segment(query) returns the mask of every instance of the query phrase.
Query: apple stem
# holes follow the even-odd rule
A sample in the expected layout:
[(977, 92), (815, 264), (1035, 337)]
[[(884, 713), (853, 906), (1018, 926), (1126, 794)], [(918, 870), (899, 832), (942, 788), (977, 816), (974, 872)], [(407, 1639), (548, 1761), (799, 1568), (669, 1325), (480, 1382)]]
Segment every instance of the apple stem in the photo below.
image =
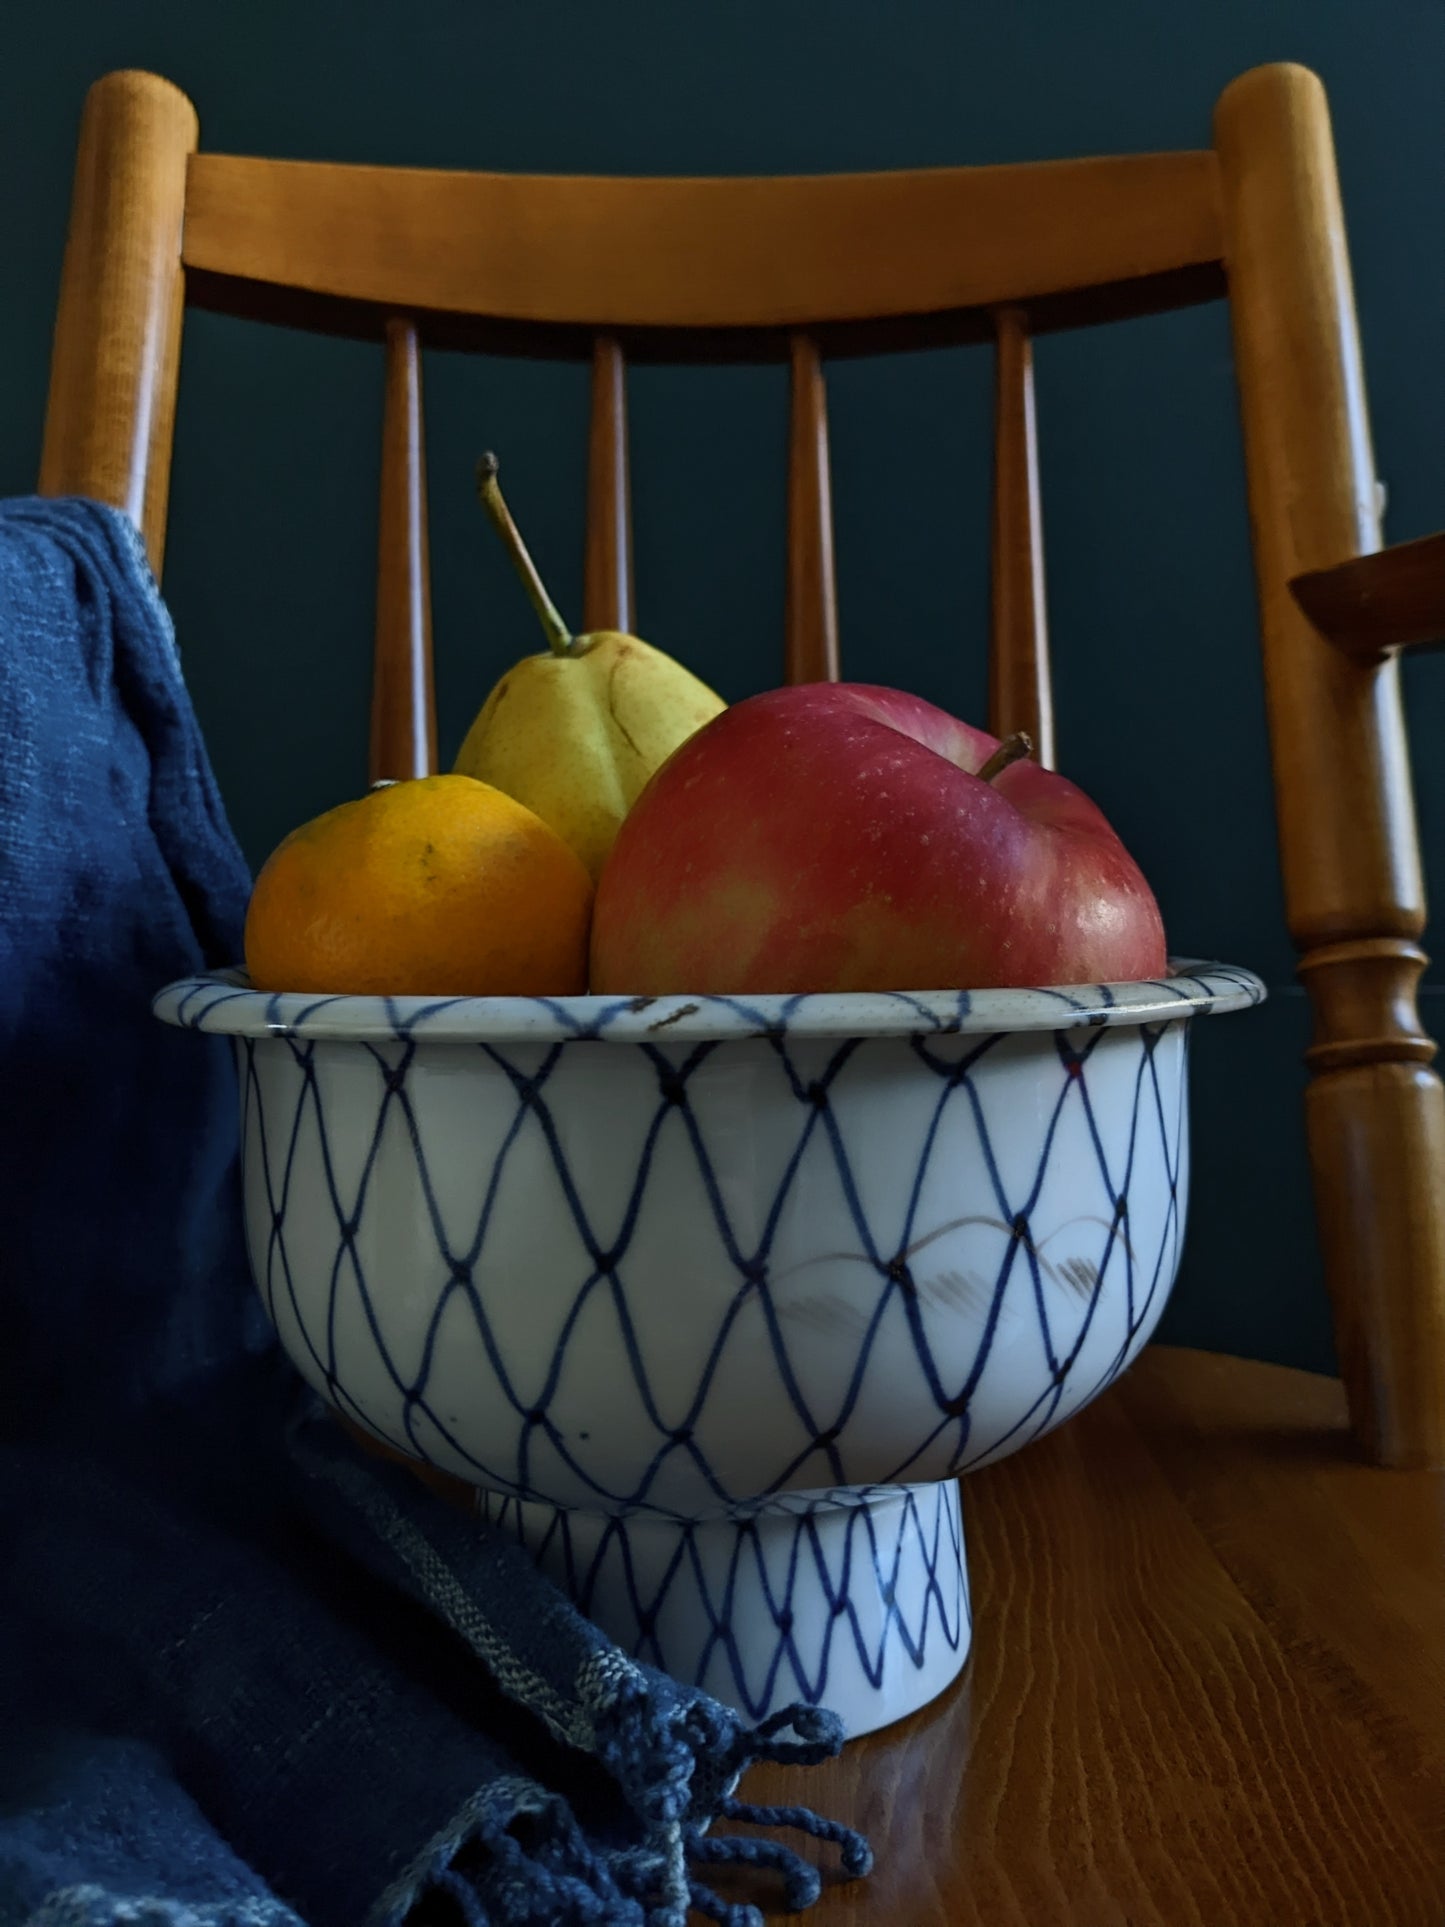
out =
[(1014, 763), (1031, 755), (1033, 750), (1032, 740), (1027, 733), (1020, 731), (1011, 734), (1000, 742), (995, 750), (976, 773), (981, 780), (992, 783), (999, 774)]
[(499, 461), (494, 453), (486, 452), (478, 460), (476, 472), (477, 492), (482, 505), (501, 539), (541, 622), (551, 651), (560, 657), (577, 653), (574, 638), (551, 599), (508, 508), (498, 483)]

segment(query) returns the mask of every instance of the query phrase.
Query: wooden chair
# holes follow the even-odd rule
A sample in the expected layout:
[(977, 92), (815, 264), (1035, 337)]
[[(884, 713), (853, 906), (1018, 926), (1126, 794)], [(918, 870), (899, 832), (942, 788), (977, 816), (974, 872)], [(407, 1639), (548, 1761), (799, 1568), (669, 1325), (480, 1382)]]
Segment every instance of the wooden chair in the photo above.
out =
[(1438, 1923), (1445, 1915), (1445, 1485), (1429, 1470), (1373, 1473), (1350, 1443), (1345, 1407), (1366, 1457), (1397, 1468), (1445, 1463), (1445, 1098), (1414, 1003), (1424, 911), (1394, 650), (1445, 637), (1444, 538), (1380, 552), (1376, 487), (1327, 107), (1311, 73), (1283, 65), (1246, 73), (1220, 99), (1212, 150), (1034, 165), (775, 180), (639, 181), (474, 175), (283, 162), (201, 153), (191, 103), (154, 75), (114, 73), (86, 104), (56, 335), (40, 487), (126, 506), (161, 564), (182, 316), (186, 304), (378, 340), (387, 357), (371, 767), (375, 776), (420, 773), (433, 765), (421, 351), (429, 345), (588, 358), (593, 370), (585, 621), (627, 628), (632, 604), (625, 377), (628, 360), (779, 358), (792, 368), (786, 674), (796, 680), (837, 674), (824, 360), (911, 343), (992, 341), (997, 392), (991, 728), (1029, 730), (1046, 762), (1053, 753), (1029, 346), (1036, 333), (1227, 296), (1233, 313), (1288, 915), (1316, 1016), (1306, 1120), (1344, 1382), (1156, 1347), (1117, 1389), (1060, 1433), (967, 1484), (980, 1637), (961, 1688), (799, 1784), (772, 1768), (749, 1783), (758, 1800), (806, 1798), (873, 1831), (883, 1864), (872, 1880), (829, 1891), (820, 1922), (1044, 1923)]

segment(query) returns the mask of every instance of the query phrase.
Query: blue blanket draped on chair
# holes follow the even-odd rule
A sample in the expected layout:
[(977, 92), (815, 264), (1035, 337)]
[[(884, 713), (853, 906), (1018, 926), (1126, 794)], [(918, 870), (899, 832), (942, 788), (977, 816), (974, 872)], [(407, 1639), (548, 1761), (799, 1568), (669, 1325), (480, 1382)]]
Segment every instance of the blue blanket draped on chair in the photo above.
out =
[[(629, 1660), (574, 1611), (513, 1544), (447, 1508), (403, 1472), (360, 1459), (279, 1359), (245, 1270), (237, 1197), (235, 1079), (226, 1044), (164, 1029), (149, 1018), (150, 995), (168, 979), (237, 958), (248, 882), (189, 706), (169, 621), (129, 521), (88, 501), (0, 503), (0, 1311), (0, 1927), (395, 1927), (412, 1918), (500, 1927), (681, 1927), (689, 1904), (740, 1927), (757, 1913), (720, 1902), (696, 1881), (695, 1865), (739, 1857), (777, 1868), (784, 1903), (796, 1909), (817, 1895), (818, 1874), (773, 1839), (715, 1840), (713, 1820), (748, 1814), (729, 1795), (752, 1758), (820, 1759), (838, 1748), (837, 1721), (807, 1710), (751, 1733), (732, 1711)], [(838, 1843), (846, 1871), (866, 1870), (867, 1846), (848, 1830), (794, 1809), (779, 1817)]]

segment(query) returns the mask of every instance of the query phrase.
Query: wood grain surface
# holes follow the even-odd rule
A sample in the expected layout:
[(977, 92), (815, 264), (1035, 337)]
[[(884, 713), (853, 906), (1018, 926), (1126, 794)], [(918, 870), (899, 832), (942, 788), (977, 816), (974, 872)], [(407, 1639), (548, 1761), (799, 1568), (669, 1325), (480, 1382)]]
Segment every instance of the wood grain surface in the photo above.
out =
[(407, 311), (586, 329), (803, 328), (820, 321), (928, 314), (1071, 293), (1085, 287), (1138, 288), (1192, 269), (1217, 268), (1222, 246), (1215, 156), (1202, 151), (983, 167), (804, 176), (689, 179), (510, 175), (301, 162), (201, 153), (189, 165), (183, 250), (186, 268), (215, 277)]
[[(1438, 1927), (1445, 1918), (1445, 1475), (1372, 1469), (1351, 1441), (1339, 1382), (1272, 1366), (1156, 1346), (1117, 1387), (1055, 1435), (964, 1482), (975, 1617), (974, 1653), (959, 1683), (929, 1708), (815, 1769), (755, 1768), (739, 1791), (754, 1802), (803, 1803), (870, 1834), (878, 1864), (866, 1880), (840, 1880), (831, 1848), (806, 1845), (830, 1881), (808, 1927)], [(778, 1895), (765, 1876), (735, 1876), (723, 1890), (771, 1909)]]

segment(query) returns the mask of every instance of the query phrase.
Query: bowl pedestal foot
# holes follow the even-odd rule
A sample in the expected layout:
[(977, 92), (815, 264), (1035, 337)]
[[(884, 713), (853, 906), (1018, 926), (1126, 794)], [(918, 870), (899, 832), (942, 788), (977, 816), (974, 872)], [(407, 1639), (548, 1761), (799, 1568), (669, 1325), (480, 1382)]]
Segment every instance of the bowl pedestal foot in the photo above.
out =
[(850, 1738), (890, 1724), (930, 1701), (956, 1677), (968, 1655), (971, 1627), (958, 1482), (847, 1488), (774, 1497), (706, 1520), (683, 1522), (653, 1512), (615, 1516), (478, 1493), (481, 1515), (516, 1533), (546, 1571), (623, 1650), (733, 1706), (755, 1722), (796, 1701), (837, 1711)]

